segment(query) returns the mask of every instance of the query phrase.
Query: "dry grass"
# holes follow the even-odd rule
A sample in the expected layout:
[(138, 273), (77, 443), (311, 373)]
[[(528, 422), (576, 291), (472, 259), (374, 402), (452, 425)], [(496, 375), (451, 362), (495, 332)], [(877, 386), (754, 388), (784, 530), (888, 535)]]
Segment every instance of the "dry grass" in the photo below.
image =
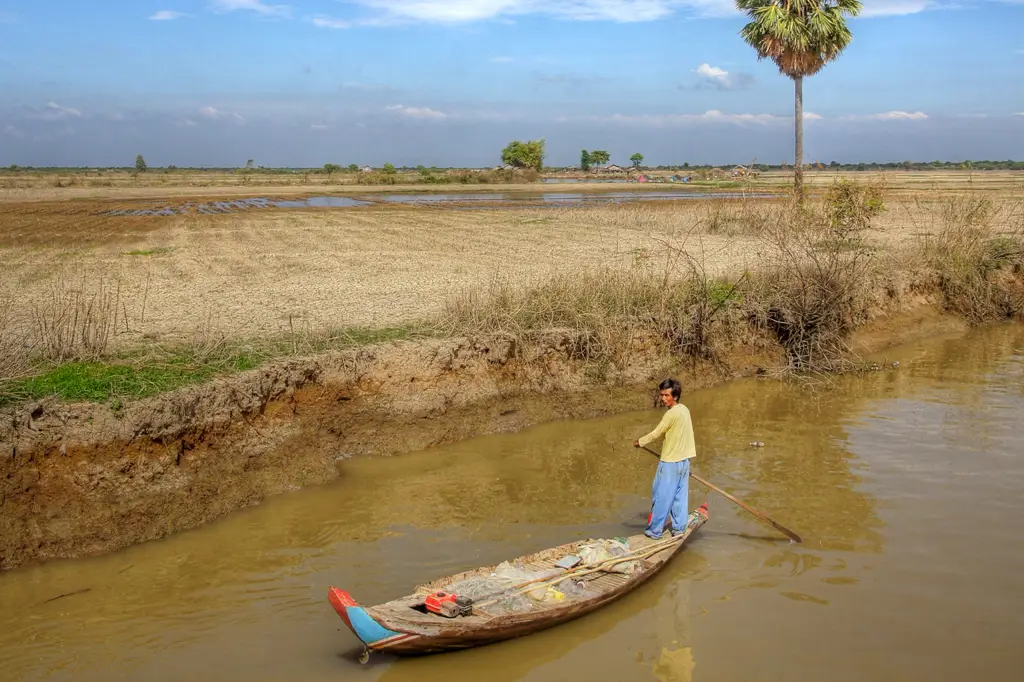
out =
[[(106, 355), (115, 334), (122, 308), (120, 282), (92, 281), (83, 276), (77, 282), (60, 279), (49, 284), (43, 297), (31, 303), (31, 336), (41, 358), (59, 363), (74, 360), (94, 360)], [(128, 321), (126, 316), (124, 322), (126, 330)]]
[(540, 209), (462, 210), (398, 207), (346, 210), (279, 210), (220, 216), (108, 217), (99, 214), (111, 204), (30, 204), (10, 211), (0, 231), (5, 266), (0, 276), (0, 379), (11, 380), (47, 363), (90, 362), (117, 356), (139, 368), (170, 368), (135, 391), (153, 391), (187, 379), (186, 367), (201, 379), (212, 371), (245, 369), (264, 359), (422, 333), (504, 332), (526, 338), (553, 328), (574, 329), (580, 357), (612, 364), (654, 344), (673, 354), (714, 361), (747, 332), (771, 333), (788, 352), (792, 370), (835, 370), (844, 367), (847, 337), (862, 317), (887, 268), (932, 268), (952, 310), (974, 321), (1010, 316), (1024, 309), (1021, 287), (1022, 203), (982, 197), (887, 199), (884, 212), (875, 189), (839, 182), (825, 198), (799, 209), (782, 201), (708, 200)]
[(950, 308), (975, 323), (1015, 316), (1024, 310), (1024, 290), (1019, 281), (1024, 265), (1024, 206), (1017, 204), (995, 204), (989, 199), (974, 197), (969, 199), (951, 200), (943, 204), (943, 229), (926, 246), (925, 255), (940, 277), (940, 282)]
[[(712, 361), (746, 329), (769, 331), (786, 352), (792, 372), (835, 372), (852, 366), (847, 342), (853, 330), (868, 316), (876, 294), (897, 269), (911, 272), (931, 265), (953, 310), (973, 321), (1009, 318), (1024, 310), (1021, 272), (1023, 240), (1019, 228), (1007, 229), (1007, 221), (1019, 220), (1019, 203), (1000, 204), (999, 221), (990, 221), (992, 202), (986, 199), (955, 199), (928, 206), (940, 228), (932, 242), (917, 239), (884, 240), (872, 224), (885, 209), (879, 189), (840, 181), (831, 188), (824, 200), (803, 205), (715, 206), (690, 225), (689, 230), (658, 241), (664, 266), (656, 270), (647, 267), (650, 256), (634, 262), (630, 270), (590, 271), (551, 279), (539, 286), (522, 289), (503, 281), (486, 292), (472, 292), (454, 300), (445, 311), (448, 333), (501, 332), (523, 337), (553, 327), (570, 328), (585, 342), (583, 357), (616, 363), (640, 345), (659, 342), (669, 352)], [(737, 232), (756, 235), (759, 258), (750, 268), (712, 272), (707, 266), (707, 250), (700, 248), (708, 230), (723, 223), (738, 226)]]
[[(47, 201), (66, 201), (72, 199), (124, 200), (130, 198), (204, 197), (279, 196), (306, 194), (362, 193), (381, 191), (456, 191), (489, 190), (535, 193), (570, 189), (584, 192), (618, 190), (643, 191), (659, 189), (659, 185), (612, 185), (600, 183), (595, 175), (584, 179), (595, 181), (569, 185), (522, 184), (524, 177), (506, 178), (503, 185), (501, 174), (490, 174), (487, 184), (478, 184), (480, 173), (439, 172), (434, 175), (452, 180), (452, 184), (424, 184), (420, 172), (406, 172), (385, 179), (381, 174), (302, 172), (275, 171), (246, 174), (240, 172), (188, 170), (167, 172), (156, 170), (141, 174), (131, 172), (77, 170), (61, 173), (0, 170), (0, 202)], [(858, 172), (805, 169), (805, 183), (811, 191), (824, 190), (838, 179), (849, 179), (864, 184), (885, 185), (890, 194), (906, 196), (924, 193), (934, 196), (940, 193), (985, 193), (997, 195), (1014, 195), (1024, 191), (1024, 172), (948, 170), (928, 171), (868, 171)], [(792, 173), (769, 170), (755, 179), (727, 179), (722, 188), (736, 187), (757, 191), (785, 191), (792, 186)], [(670, 175), (674, 172), (657, 172), (653, 175)]]
[[(709, 221), (710, 201), (683, 205), (634, 205), (560, 209), (444, 210), (399, 207), (369, 210), (276, 211), (224, 216), (118, 218), (98, 216), (92, 204), (86, 215), (55, 211), (49, 219), (39, 211), (30, 214), (31, 224), (20, 225), (16, 214), (0, 230), (0, 243), (7, 243), (0, 291), (27, 303), (44, 298), (46, 290), (71, 264), (93, 281), (120, 277), (130, 333), (118, 335), (117, 344), (148, 338), (184, 339), (207, 321), (232, 337), (283, 334), (293, 326), (315, 329), (396, 325), (437, 314), (454, 291), (486, 290), (497, 276), (516, 288), (538, 284), (558, 275), (602, 269), (622, 270), (639, 258), (663, 266), (662, 244)], [(756, 237), (702, 234), (687, 246), (704, 260), (712, 275), (756, 264), (759, 246)]]
[(27, 376), (31, 370), (31, 358), (33, 350), (25, 329), (18, 321), (17, 307), (14, 301), (8, 297), (0, 297), (0, 384)]

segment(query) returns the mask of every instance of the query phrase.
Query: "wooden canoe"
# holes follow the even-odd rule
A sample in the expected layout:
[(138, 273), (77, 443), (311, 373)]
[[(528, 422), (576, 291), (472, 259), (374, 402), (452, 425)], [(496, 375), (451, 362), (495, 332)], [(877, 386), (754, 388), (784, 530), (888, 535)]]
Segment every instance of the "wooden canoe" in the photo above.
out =
[[(554, 564), (563, 557), (576, 554), (586, 541), (578, 541), (518, 558), (514, 562), (526, 568), (552, 577), (511, 587), (512, 593), (520, 593), (570, 578), (586, 587), (586, 594), (574, 597), (568, 596), (556, 603), (538, 602), (522, 613), (510, 613), (494, 605), (497, 599), (476, 601), (471, 615), (449, 618), (424, 611), (425, 596), (471, 578), (489, 576), (496, 567), (489, 566), (442, 578), (418, 587), (413, 594), (377, 606), (361, 607), (347, 592), (332, 586), (328, 595), (330, 603), (351, 630), (366, 646), (365, 656), (371, 651), (384, 651), (398, 655), (419, 655), (480, 646), (533, 633), (578, 618), (632, 591), (655, 575), (708, 519), (707, 505), (703, 505), (691, 514), (685, 531), (674, 537), (667, 533), (659, 540), (652, 540), (642, 534), (628, 537), (629, 555), (600, 563), (565, 569)], [(630, 574), (612, 572), (614, 565), (628, 560), (638, 561), (638, 570)]]

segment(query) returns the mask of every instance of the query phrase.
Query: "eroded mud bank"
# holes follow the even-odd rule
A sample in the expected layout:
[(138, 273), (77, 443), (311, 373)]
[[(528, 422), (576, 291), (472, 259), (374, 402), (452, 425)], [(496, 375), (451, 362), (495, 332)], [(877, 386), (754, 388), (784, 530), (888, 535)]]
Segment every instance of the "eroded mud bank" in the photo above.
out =
[[(652, 406), (652, 382), (671, 372), (693, 389), (772, 370), (785, 364), (785, 353), (772, 338), (753, 333), (734, 341), (716, 363), (683, 361), (642, 347), (628, 366), (599, 368), (578, 358), (581, 339), (572, 332), (553, 331), (540, 338), (521, 340), (503, 337), (402, 342), (312, 358), (274, 362), (250, 373), (134, 403), (115, 414), (106, 405), (69, 405), (50, 400), (6, 411), (0, 433), (0, 568), (7, 569), (34, 562), (107, 552), (198, 526), (271, 495), (329, 481), (339, 475), (338, 462), (354, 456), (388, 455), (563, 418), (580, 418)], [(861, 354), (920, 337), (964, 327), (964, 322), (940, 312), (935, 302), (925, 297), (879, 308), (853, 341)]]

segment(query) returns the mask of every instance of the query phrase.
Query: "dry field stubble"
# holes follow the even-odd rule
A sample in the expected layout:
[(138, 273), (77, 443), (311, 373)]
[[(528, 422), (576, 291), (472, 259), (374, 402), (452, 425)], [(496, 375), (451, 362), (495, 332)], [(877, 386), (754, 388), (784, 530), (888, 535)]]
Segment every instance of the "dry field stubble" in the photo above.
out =
[[(568, 186), (538, 183), (492, 184), (424, 184), (418, 172), (398, 173), (393, 185), (366, 185), (362, 174), (345, 172), (329, 176), (319, 171), (305, 172), (270, 171), (248, 174), (226, 171), (180, 170), (168, 172), (158, 168), (142, 174), (120, 171), (91, 170), (57, 171), (8, 171), (0, 168), (0, 202), (57, 201), (76, 199), (94, 199), (112, 201), (151, 198), (172, 198), (193, 199), (201, 197), (236, 198), (272, 195), (285, 196), (320, 194), (355, 194), (404, 191), (429, 192), (453, 192), (494, 191), (531, 194), (564, 189)], [(839, 171), (809, 167), (805, 171), (805, 182), (812, 191), (822, 191), (838, 179), (884, 185), (888, 192), (904, 195), (946, 193), (982, 192), (995, 195), (1019, 195), (1024, 189), (1024, 171), (972, 171), (964, 170), (904, 171)], [(753, 178), (727, 179), (722, 188), (741, 188), (756, 191), (787, 191), (792, 183), (792, 173), (784, 171), (766, 171)], [(660, 189), (665, 185), (611, 185), (587, 180), (601, 180), (600, 175), (583, 176), (584, 182), (571, 185), (572, 191), (595, 192), (626, 189), (638, 191)], [(653, 171), (651, 175), (672, 176), (673, 171)], [(698, 183), (689, 189), (701, 189), (705, 183)]]
[[(835, 232), (800, 229), (803, 243), (792, 242), (786, 233), (825, 220), (819, 203), (803, 219), (784, 202), (759, 200), (704, 200), (571, 207), (555, 209), (376, 206), (353, 209), (271, 209), (230, 214), (132, 217), (102, 215), (113, 208), (139, 207), (135, 201), (81, 201), (6, 203), (0, 229), (0, 319), (4, 324), (4, 346), (55, 361), (94, 359), (132, 348), (181, 344), (195, 348), (290, 338), (295, 353), (296, 334), (308, 338), (344, 330), (402, 327), (428, 322), (432, 333), (459, 333), (566, 323), (588, 330), (620, 327), (624, 315), (639, 319), (659, 309), (702, 319), (669, 321), (666, 333), (681, 350), (704, 348), (705, 327), (734, 295), (755, 295), (749, 279), (739, 293), (732, 290), (741, 274), (771, 269), (795, 254), (832, 254), (818, 266), (845, 269), (844, 253), (871, 252), (872, 268), (926, 266), (928, 244), (957, 224), (980, 225), (982, 238), (1003, 226), (1017, 240), (1022, 206), (1014, 199), (952, 199), (920, 194), (889, 200), (885, 212), (842, 233), (841, 243), (828, 244)], [(978, 301), (991, 296), (968, 276), (977, 270), (973, 262), (963, 268), (958, 286)], [(666, 301), (651, 292), (669, 280), (687, 289), (681, 300)], [(17, 376), (27, 365), (22, 361), (2, 370), (0, 379)], [(860, 274), (842, 271), (842, 278), (863, 279)], [(768, 291), (754, 297), (769, 301)]]
[[(950, 193), (979, 193), (1007, 196), (1019, 196), (1024, 190), (1024, 171), (978, 171), (956, 170), (914, 171), (839, 171), (808, 169), (805, 173), (805, 184), (813, 191), (823, 190), (839, 179), (882, 185), (890, 195), (896, 194), (908, 197), (924, 195), (934, 199)], [(788, 188), (792, 182), (791, 172), (770, 171), (761, 174), (752, 183), (754, 187), (771, 188)]]
[[(757, 232), (778, 206), (777, 202), (716, 200), (543, 209), (458, 210), (410, 207), (254, 211), (225, 215), (123, 217), (100, 215), (107, 210), (134, 205), (126, 202), (38, 202), (6, 205), (0, 231), (0, 294), (18, 309), (44, 300), (54, 287), (85, 289), (120, 284), (122, 311), (115, 343), (132, 343), (142, 338), (181, 338), (212, 329), (240, 337), (310, 329), (392, 325), (427, 318), (440, 310), (455, 293), (487, 290), (496, 280), (520, 289), (560, 276), (627, 268), (643, 263), (656, 270), (672, 267), (668, 247), (680, 247), (713, 277), (760, 266), (766, 246)], [(889, 250), (938, 233), (943, 220), (942, 201), (918, 198), (892, 200), (864, 238)]]
[(430, 317), (456, 292), (485, 289), (496, 279), (524, 287), (561, 275), (612, 268), (630, 268), (634, 262), (664, 259), (664, 243), (683, 241), (715, 273), (756, 266), (759, 248), (755, 237), (740, 234), (723, 219), (726, 209), (712, 208), (706, 203), (611, 206), (541, 210), (460, 210), (396, 207), (331, 210), (275, 210), (216, 216), (117, 217), (96, 215), (110, 206), (104, 202), (12, 205), (0, 230), (4, 269), (0, 282), (0, 294), (26, 306), (43, 299), (54, 286), (86, 287), (115, 282), (121, 284), (122, 308), (117, 343), (131, 343), (142, 337), (185, 338), (199, 330), (215, 329), (237, 336), (272, 334), (292, 330), (391, 325)]

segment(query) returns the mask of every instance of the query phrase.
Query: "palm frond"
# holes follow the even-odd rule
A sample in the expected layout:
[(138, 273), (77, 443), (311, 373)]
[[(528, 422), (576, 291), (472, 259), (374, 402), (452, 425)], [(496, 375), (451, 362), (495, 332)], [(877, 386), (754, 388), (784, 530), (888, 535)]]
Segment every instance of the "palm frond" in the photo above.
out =
[(740, 31), (740, 37), (757, 52), (758, 59), (771, 58), (783, 74), (793, 78), (812, 75), (839, 56), (852, 41), (852, 35), (846, 23), (846, 18), (859, 15), (862, 7), (860, 0), (735, 0), (736, 7), (747, 14), (750, 20)]

